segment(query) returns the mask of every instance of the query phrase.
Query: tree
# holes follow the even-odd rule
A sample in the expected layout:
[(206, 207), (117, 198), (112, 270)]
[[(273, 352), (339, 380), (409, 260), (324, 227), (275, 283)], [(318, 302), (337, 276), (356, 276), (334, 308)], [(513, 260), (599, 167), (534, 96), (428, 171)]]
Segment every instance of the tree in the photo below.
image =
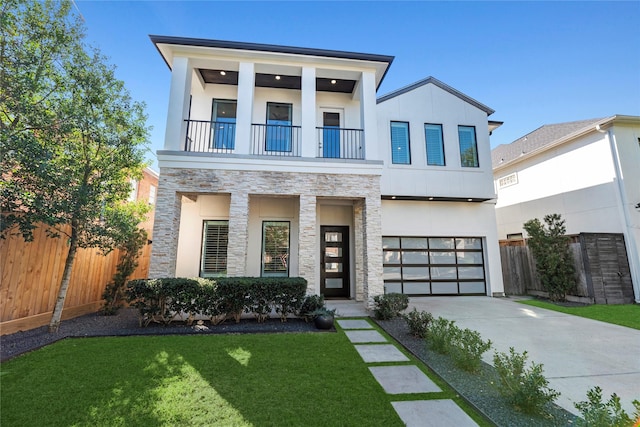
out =
[(79, 248), (97, 247), (107, 254), (122, 241), (123, 214), (131, 216), (126, 222), (143, 220), (141, 210), (121, 208), (130, 193), (129, 179), (141, 177), (148, 133), (143, 104), (133, 101), (124, 86), (115, 76), (114, 68), (99, 51), (84, 44), (84, 29), (77, 16), (71, 12), (71, 2), (34, 2), (26, 0), (6, 0), (0, 10), (0, 88), (0, 141), (1, 165), (0, 201), (2, 209), (0, 232), (3, 239), (8, 233), (21, 234), (27, 242), (33, 239), (32, 230), (43, 225), (50, 237), (67, 237), (69, 249), (49, 329), (52, 333), (58, 329), (76, 253)]
[(568, 244), (568, 239), (565, 235), (566, 229), (564, 225), (565, 221), (561, 219), (561, 214), (551, 214), (544, 217), (545, 225), (536, 218), (528, 221), (524, 224), (524, 228), (529, 236), (527, 243), (531, 249), (536, 263), (536, 268), (543, 287), (549, 294), (550, 299), (554, 301), (564, 301), (569, 290), (575, 287), (575, 268)]

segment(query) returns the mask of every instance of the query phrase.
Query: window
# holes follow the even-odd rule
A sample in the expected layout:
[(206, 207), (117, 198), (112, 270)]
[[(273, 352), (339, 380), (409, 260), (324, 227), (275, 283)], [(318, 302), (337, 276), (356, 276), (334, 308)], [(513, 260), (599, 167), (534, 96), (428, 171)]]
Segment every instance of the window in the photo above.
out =
[(466, 167), (479, 167), (477, 148), (475, 129), (473, 126), (458, 126), (459, 139), (461, 162), (461, 166)]
[(204, 221), (203, 231), (201, 264), (200, 273), (200, 277), (208, 277), (225, 276), (227, 272), (228, 225), (228, 221)]
[(409, 126), (407, 122), (391, 122), (391, 137), (392, 159), (392, 164), (411, 164), (410, 153)]
[(396, 292), (414, 295), (456, 294), (482, 294), (486, 292), (484, 269), (482, 237), (422, 237), (384, 236), (383, 241), (383, 279), (386, 293)]
[(150, 205), (154, 205), (156, 201), (156, 188), (154, 185), (150, 185), (149, 194), (149, 203)]
[(236, 116), (237, 104), (235, 100), (213, 100), (212, 115), (212, 140), (213, 148), (218, 149), (226, 149), (233, 150), (235, 143)]
[(137, 200), (138, 192), (138, 181), (136, 180), (131, 179), (129, 180), (130, 186), (130, 192), (129, 196), (128, 201), (135, 201)]
[(263, 228), (262, 251), (262, 266), (261, 277), (275, 276), (288, 277), (289, 273), (289, 243), (290, 223), (287, 221), (263, 221)]
[(281, 103), (267, 103), (267, 123), (265, 147), (266, 151), (271, 151), (292, 152), (292, 105)]
[(511, 174), (506, 176), (499, 179), (499, 188), (502, 188), (517, 184), (518, 182), (517, 173), (513, 173)]
[(425, 137), (426, 143), (427, 163), (428, 165), (443, 166), (445, 165), (445, 161), (443, 139), (442, 124), (425, 124)]

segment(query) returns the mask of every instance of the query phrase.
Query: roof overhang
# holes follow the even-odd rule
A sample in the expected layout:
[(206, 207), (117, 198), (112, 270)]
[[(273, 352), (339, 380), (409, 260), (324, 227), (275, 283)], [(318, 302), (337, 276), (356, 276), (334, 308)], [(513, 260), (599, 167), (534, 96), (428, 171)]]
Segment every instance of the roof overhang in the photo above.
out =
[[(380, 85), (394, 58), (393, 56), (332, 50), (241, 42), (153, 35), (149, 36), (167, 65), (171, 70), (174, 57), (179, 56), (185, 56), (196, 59), (205, 59), (212, 56), (231, 61), (240, 61), (244, 59), (256, 62), (271, 63), (286, 65), (295, 64), (300, 67), (306, 64), (313, 65), (319, 68), (326, 67), (347, 70), (363, 70), (370, 69), (375, 72), (376, 88)], [(318, 75), (322, 78), (326, 76)]]
[(386, 195), (382, 195), (381, 198), (383, 200), (406, 201), (418, 201), (441, 202), (453, 202), (476, 203), (480, 203), (488, 201), (493, 199), (489, 198), (467, 197), (453, 197), (431, 196), (418, 196)]

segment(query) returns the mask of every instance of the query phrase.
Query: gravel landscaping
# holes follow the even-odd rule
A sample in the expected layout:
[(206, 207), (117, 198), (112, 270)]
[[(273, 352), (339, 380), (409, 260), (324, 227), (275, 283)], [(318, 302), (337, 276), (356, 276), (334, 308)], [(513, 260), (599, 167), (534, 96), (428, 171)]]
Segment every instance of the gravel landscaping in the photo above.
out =
[(400, 318), (386, 321), (373, 320), (381, 327), (415, 356), (428, 366), (472, 405), (498, 426), (512, 427), (539, 426), (574, 426), (577, 417), (559, 406), (553, 404), (545, 406), (545, 414), (538, 417), (527, 415), (517, 411), (507, 404), (494, 385), (497, 377), (494, 368), (490, 365), (483, 362), (481, 370), (478, 374), (470, 374), (455, 367), (449, 357), (435, 352), (428, 349), (424, 339), (415, 338), (409, 334), (405, 321)]

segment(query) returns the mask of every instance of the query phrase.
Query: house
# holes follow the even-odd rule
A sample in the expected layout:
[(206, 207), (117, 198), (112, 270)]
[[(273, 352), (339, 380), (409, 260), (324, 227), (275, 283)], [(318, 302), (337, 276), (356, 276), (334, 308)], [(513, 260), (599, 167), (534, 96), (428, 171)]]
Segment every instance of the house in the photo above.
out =
[(621, 277), (630, 274), (635, 301), (640, 302), (640, 154), (640, 116), (615, 115), (610, 117), (547, 125), (541, 127), (510, 144), (497, 146), (492, 152), (493, 171), (498, 200), (496, 210), (499, 239), (517, 238), (523, 235), (523, 223), (533, 218), (542, 219), (546, 214), (557, 213), (566, 221), (567, 234), (590, 233), (618, 233), (623, 235), (624, 244), (622, 250), (628, 256), (628, 273), (618, 269), (610, 274)]
[(449, 294), (499, 295), (503, 293), (494, 211), (495, 200), (490, 163), (488, 108), (431, 77), (376, 100), (376, 92), (394, 58), (390, 56), (308, 48), (161, 36), (149, 36), (172, 73), (164, 150), (157, 151), (160, 170), (150, 277), (235, 276), (301, 276), (308, 280), (308, 292), (328, 297), (354, 299), (370, 306), (374, 296), (387, 292), (403, 292), (414, 295)]

